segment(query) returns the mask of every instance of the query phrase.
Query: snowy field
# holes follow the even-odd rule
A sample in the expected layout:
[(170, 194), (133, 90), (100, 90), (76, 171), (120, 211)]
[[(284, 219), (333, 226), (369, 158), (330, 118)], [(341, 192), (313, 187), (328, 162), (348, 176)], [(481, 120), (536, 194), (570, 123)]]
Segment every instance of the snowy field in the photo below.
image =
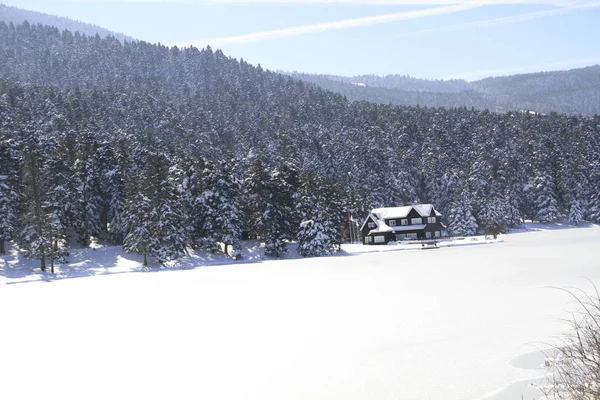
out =
[[(549, 286), (589, 287), (583, 276), (600, 285), (600, 227), (570, 229), (533, 230), (504, 235), (495, 243), (473, 246), (449, 246), (427, 251), (404, 251), (403, 245), (346, 247), (347, 256), (246, 263), (157, 272), (103, 274), (100, 264), (90, 278), (43, 280), (21, 273), (11, 256), (4, 256), (4, 284), (0, 284), (0, 399), (320, 399), (442, 399), (446, 400), (517, 399), (538, 396), (526, 383), (539, 381), (543, 359), (536, 348), (543, 348), (566, 328), (560, 321), (574, 305), (566, 294)], [(118, 262), (124, 272), (134, 270), (138, 262), (134, 257)], [(72, 276), (86, 275), (86, 270), (69, 266)]]

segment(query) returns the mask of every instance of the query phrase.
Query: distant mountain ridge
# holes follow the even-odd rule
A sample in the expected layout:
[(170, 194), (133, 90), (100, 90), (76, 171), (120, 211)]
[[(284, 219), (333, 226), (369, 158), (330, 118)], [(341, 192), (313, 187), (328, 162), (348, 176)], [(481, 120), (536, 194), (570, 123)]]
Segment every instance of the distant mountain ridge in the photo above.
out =
[(31, 24), (41, 24), (55, 27), (61, 30), (68, 30), (72, 32), (78, 32), (90, 36), (98, 35), (103, 38), (111, 35), (121, 41), (135, 41), (136, 39), (121, 33), (116, 33), (104, 28), (95, 25), (73, 20), (68, 18), (55, 16), (39, 12), (26, 10), (0, 3), (0, 22), (5, 22), (7, 25), (11, 23), (17, 25), (26, 21)]
[(316, 84), (326, 89), (340, 93), (353, 101), (361, 100), (399, 105), (417, 105), (431, 107), (471, 107), (501, 112), (512, 110), (529, 110), (542, 113), (559, 112), (557, 113), (592, 115), (600, 114), (600, 65), (568, 70), (521, 74), (503, 77), (492, 77), (472, 82), (461, 80), (425, 80), (402, 75), (389, 75), (385, 76), (365, 75), (350, 77), (293, 73), (291, 75), (308, 82)]
[(464, 80), (457, 79), (449, 80), (435, 80), (421, 79), (405, 75), (400, 75), (394, 74), (381, 76), (370, 74), (364, 74), (352, 77), (344, 77), (333, 75), (321, 75), (324, 77), (337, 81), (351, 83), (357, 85), (363, 84), (369, 87), (379, 87), (389, 89), (398, 89), (406, 91), (430, 92), (449, 93), (455, 93), (471, 89), (470, 83)]
[[(501, 112), (520, 110), (529, 110), (546, 114), (553, 112), (568, 114), (596, 115), (600, 114), (600, 65), (590, 67), (561, 71), (542, 72), (499, 77), (492, 77), (472, 82), (458, 79), (452, 80), (432, 80), (420, 79), (404, 75), (362, 75), (351, 77), (297, 73), (288, 74), (302, 80), (343, 95), (349, 100), (408, 106), (444, 107), (449, 108), (464, 107)], [(97, 34), (101, 37), (112, 36), (121, 41), (135, 41), (135, 39), (120, 33), (115, 33), (98, 26), (38, 12), (25, 10), (0, 3), (0, 22), (20, 24), (26, 21), (32, 25), (40, 24), (92, 36)]]

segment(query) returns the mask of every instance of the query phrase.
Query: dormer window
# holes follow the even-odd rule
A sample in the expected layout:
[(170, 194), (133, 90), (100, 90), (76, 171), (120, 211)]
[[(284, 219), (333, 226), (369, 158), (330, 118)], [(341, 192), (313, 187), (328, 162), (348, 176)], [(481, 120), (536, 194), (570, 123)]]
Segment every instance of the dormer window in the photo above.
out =
[(436, 217), (428, 217), (427, 222), (430, 223), (435, 223), (436, 221)]
[(375, 224), (374, 222), (370, 222), (367, 224), (368, 228), (375, 228)]
[(414, 225), (421, 224), (422, 222), (422, 218), (412, 218), (411, 220), (411, 224)]
[(401, 225), (406, 226), (404, 225), (408, 225), (408, 219), (401, 219)]
[(396, 220), (389, 220), (388, 225), (391, 227), (396, 226)]

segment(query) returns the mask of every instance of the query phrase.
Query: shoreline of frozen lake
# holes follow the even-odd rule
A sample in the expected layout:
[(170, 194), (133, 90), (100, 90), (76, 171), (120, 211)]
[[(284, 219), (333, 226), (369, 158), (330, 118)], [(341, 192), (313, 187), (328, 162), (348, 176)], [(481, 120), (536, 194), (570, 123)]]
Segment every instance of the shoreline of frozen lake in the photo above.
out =
[[(104, 275), (137, 272), (151, 272), (181, 270), (186, 270), (205, 267), (251, 264), (265, 262), (303, 259), (296, 251), (297, 242), (288, 244), (288, 253), (286, 257), (280, 258), (269, 257), (264, 254), (264, 244), (257, 241), (244, 241), (243, 246), (243, 259), (235, 260), (221, 253), (214, 254), (205, 251), (188, 249), (188, 254), (180, 258), (161, 265), (155, 262), (149, 256), (149, 266), (143, 266), (143, 257), (135, 254), (126, 253), (121, 246), (107, 246), (94, 244), (91, 248), (74, 248), (69, 250), (71, 254), (67, 257), (68, 263), (63, 264), (55, 263), (55, 274), (49, 272), (50, 266), (46, 272), (41, 272), (39, 268), (39, 260), (29, 260), (20, 255), (13, 246), (7, 255), (0, 255), (0, 285), (48, 281)], [(420, 241), (407, 242), (391, 243), (387, 245), (364, 245), (360, 243), (343, 244), (341, 252), (323, 257), (340, 257), (374, 253), (422, 250)], [(439, 248), (493, 244), (502, 242), (503, 238), (493, 239), (482, 236), (471, 236), (473, 237), (447, 238), (438, 240)]]
[(88, 279), (69, 279), (0, 286), (0, 304), (4, 304), (0, 343), (4, 344), (0, 365), (3, 381), (0, 393), (5, 398), (87, 399), (122, 398), (233, 399), (420, 399), (469, 400), (478, 399), (509, 400), (523, 390), (519, 383), (537, 379), (544, 371), (520, 368), (528, 363), (526, 355), (566, 330), (561, 320), (575, 306), (567, 294), (551, 287), (573, 286), (590, 288), (583, 276), (600, 286), (596, 248), (600, 240), (600, 228), (585, 228), (516, 233), (502, 236), (505, 241), (487, 246), (452, 247), (433, 251), (390, 251), (352, 256), (285, 260), (140, 274), (114, 274)]
[[(55, 274), (48, 272), (42, 273), (39, 269), (39, 260), (29, 260), (22, 257), (14, 247), (9, 247), (9, 254), (0, 255), (0, 285), (47, 281), (103, 275), (137, 272), (152, 272), (172, 270), (182, 270), (216, 266), (248, 264), (285, 260), (302, 259), (296, 252), (296, 243), (290, 243), (288, 247), (289, 251), (286, 257), (279, 259), (264, 255), (264, 245), (256, 241), (245, 241), (243, 250), (244, 258), (238, 261), (224, 255), (188, 249), (188, 254), (181, 258), (161, 265), (150, 259), (149, 267), (142, 264), (143, 257), (125, 252), (121, 246), (109, 246), (93, 243), (92, 248), (71, 248), (67, 264), (55, 264)], [(565, 224), (536, 224), (528, 223), (508, 234), (504, 234), (495, 239), (482, 235), (476, 236), (438, 239), (438, 247), (442, 249), (452, 247), (497, 244), (514, 235), (518, 234), (570, 229), (580, 229), (597, 228), (597, 225), (585, 224), (575, 227)], [(342, 244), (342, 252), (324, 257), (340, 257), (376, 253), (422, 250), (419, 240), (381, 245), (364, 245), (360, 243)]]

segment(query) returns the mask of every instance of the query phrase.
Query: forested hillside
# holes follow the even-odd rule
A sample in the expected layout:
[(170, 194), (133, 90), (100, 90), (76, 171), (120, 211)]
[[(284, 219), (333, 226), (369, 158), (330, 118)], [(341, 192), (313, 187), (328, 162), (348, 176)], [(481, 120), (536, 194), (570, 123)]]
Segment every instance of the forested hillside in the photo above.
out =
[(364, 217), (371, 207), (414, 201), (431, 202), (443, 213), (450, 235), (501, 230), (525, 218), (548, 222), (567, 216), (576, 224), (584, 218), (600, 222), (600, 118), (510, 112), (499, 114), (478, 110), (408, 107), (348, 101), (342, 96), (225, 56), (221, 51), (171, 48), (140, 42), (121, 42), (113, 38), (89, 37), (39, 25), (0, 25), (0, 211), (0, 244), (11, 240), (30, 256), (53, 260), (68, 259), (69, 237), (85, 246), (98, 238), (122, 245), (129, 251), (157, 257), (161, 261), (181, 256), (186, 246), (220, 251), (220, 242), (236, 257), (242, 229), (251, 230), (265, 240), (269, 254), (283, 256), (287, 239), (298, 239), (301, 254), (312, 256), (337, 250), (348, 216)]
[(84, 23), (79, 21), (75, 21), (71, 19), (33, 11), (26, 10), (15, 7), (5, 5), (0, 2), (0, 21), (4, 22), (8, 25), (13, 24), (20, 24), (26, 21), (31, 24), (41, 24), (55, 27), (61, 30), (69, 30), (73, 32), (78, 32), (89, 36), (93, 36), (97, 34), (101, 37), (112, 36), (122, 41), (126, 40), (131, 41), (136, 40), (128, 36), (118, 33), (112, 32), (104, 28), (91, 24)]
[(426, 80), (397, 75), (380, 76), (368, 75), (345, 77), (294, 73), (292, 76), (342, 94), (351, 100), (362, 100), (399, 105), (416, 105), (434, 107), (471, 107), (501, 112), (516, 110), (546, 113), (556, 112), (576, 115), (581, 114), (591, 116), (600, 113), (600, 65), (590, 67), (561, 71), (545, 72), (488, 78), (472, 82), (461, 80)]

